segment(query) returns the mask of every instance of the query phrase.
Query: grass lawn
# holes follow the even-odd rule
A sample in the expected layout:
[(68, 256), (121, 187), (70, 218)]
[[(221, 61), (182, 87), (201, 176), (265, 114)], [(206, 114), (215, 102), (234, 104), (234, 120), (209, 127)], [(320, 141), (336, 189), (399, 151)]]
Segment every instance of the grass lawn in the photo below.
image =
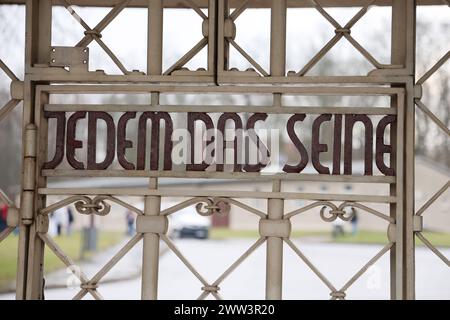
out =
[[(16, 273), (17, 253), (18, 237), (11, 234), (10, 236), (0, 243), (0, 289), (8, 285), (15, 279)], [(69, 236), (54, 237), (55, 241), (69, 257), (76, 261), (80, 261), (81, 249), (81, 232), (75, 232), (72, 236), (68, 237)], [(99, 250), (103, 250), (120, 242), (123, 238), (123, 234), (118, 232), (99, 232), (98, 247)], [(46, 248), (45, 253), (45, 265), (44, 263), (45, 272), (49, 272), (66, 267), (53, 253), (49, 248)], [(88, 257), (93, 253), (89, 253), (84, 256)]]
[[(370, 231), (361, 230), (356, 235), (346, 234), (335, 239), (331, 239), (331, 233), (323, 231), (304, 231), (294, 230), (291, 237), (295, 238), (316, 237), (328, 242), (346, 243), (365, 244), (383, 244), (388, 242), (386, 232)], [(238, 238), (256, 238), (260, 236), (257, 230), (231, 230), (223, 228), (213, 228), (210, 232), (210, 238), (213, 239)], [(438, 247), (450, 247), (450, 233), (423, 232), (424, 236), (434, 245)], [(423, 245), (423, 243), (416, 237), (416, 245)]]

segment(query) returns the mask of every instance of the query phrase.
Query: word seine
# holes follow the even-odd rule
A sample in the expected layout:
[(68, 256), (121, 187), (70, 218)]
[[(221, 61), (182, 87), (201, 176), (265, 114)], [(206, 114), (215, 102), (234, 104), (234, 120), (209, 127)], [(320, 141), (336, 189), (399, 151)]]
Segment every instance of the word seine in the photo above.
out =
[[(136, 118), (138, 112), (126, 112), (121, 115), (116, 126), (112, 117), (108, 112), (94, 111), (89, 112), (83, 111), (74, 112), (66, 121), (66, 112), (46, 111), (43, 116), (48, 119), (54, 118), (57, 122), (56, 137), (56, 150), (53, 159), (43, 165), (43, 169), (55, 169), (63, 160), (65, 151), (67, 160), (71, 167), (78, 170), (105, 170), (112, 164), (116, 155), (120, 166), (126, 170), (146, 170), (146, 146), (150, 143), (150, 170), (159, 170), (160, 131), (164, 130), (164, 157), (163, 170), (171, 170), (173, 165), (172, 156), (173, 143), (172, 136), (174, 132), (171, 116), (166, 112), (143, 112), (138, 118), (138, 133), (136, 153), (136, 161), (133, 163), (126, 158), (126, 149), (133, 149), (133, 142), (126, 137), (128, 121)], [(310, 161), (318, 173), (341, 175), (342, 130), (344, 126), (344, 175), (352, 175), (352, 153), (353, 127), (358, 121), (364, 126), (365, 144), (364, 175), (373, 175), (373, 158), (374, 154), (373, 141), (374, 124), (367, 114), (323, 114), (316, 117), (312, 125), (311, 151), (309, 155), (294, 125), (305, 120), (307, 114), (294, 114), (287, 120), (286, 129), (288, 136), (300, 155), (298, 163), (294, 165), (284, 164), (283, 171), (287, 173), (300, 173)], [(209, 147), (214, 153), (223, 155), (227, 142), (224, 137), (226, 124), (234, 124), (235, 136), (231, 142), (234, 147), (233, 172), (259, 172), (269, 164), (264, 160), (271, 156), (269, 151), (254, 129), (257, 122), (265, 122), (268, 116), (266, 113), (253, 113), (244, 124), (238, 113), (222, 113), (218, 119), (216, 129), (211, 117), (207, 113), (190, 111), (187, 115), (187, 132), (189, 136), (191, 157), (194, 160), (194, 151), (199, 143), (202, 150)], [(376, 127), (375, 152), (375, 163), (382, 174), (389, 176), (395, 175), (394, 169), (384, 163), (384, 157), (387, 153), (392, 160), (393, 146), (385, 143), (384, 138), (388, 126), (395, 124), (396, 116), (386, 114), (378, 123)], [(319, 157), (321, 153), (328, 151), (328, 145), (320, 143), (321, 127), (323, 123), (332, 121), (334, 126), (333, 153), (333, 167), (331, 171), (320, 163)], [(76, 139), (76, 127), (79, 120), (88, 118), (87, 165), (75, 158), (75, 150), (83, 147), (83, 141)], [(106, 124), (106, 157), (100, 162), (96, 161), (97, 127), (99, 119)], [(244, 160), (248, 158), (248, 152), (243, 158), (239, 156), (238, 141), (250, 141), (257, 146), (256, 152), (258, 159), (254, 165)], [(196, 126), (199, 122), (208, 130), (215, 130), (216, 134), (203, 141), (199, 139), (190, 139), (195, 136)], [(200, 164), (191, 160), (186, 165), (186, 171), (204, 171), (211, 165), (202, 159)], [(216, 159), (214, 163), (216, 172), (224, 171), (224, 164)], [(151, 120), (151, 142), (147, 143), (147, 122)], [(244, 158), (243, 164), (237, 160)], [(247, 140), (242, 136), (247, 135)]]

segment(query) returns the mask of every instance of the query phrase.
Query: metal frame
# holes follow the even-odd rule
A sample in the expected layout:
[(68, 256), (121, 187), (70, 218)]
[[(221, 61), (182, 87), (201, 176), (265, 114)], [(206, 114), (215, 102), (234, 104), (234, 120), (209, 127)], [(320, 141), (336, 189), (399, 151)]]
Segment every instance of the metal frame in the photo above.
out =
[[(111, 10), (93, 29), (78, 15), (71, 5), (76, 4), (99, 6), (107, 2), (83, 0), (26, 0), (1, 3), (26, 3), (26, 30), (25, 77), (21, 82), (0, 59), (0, 67), (11, 79), (11, 99), (0, 111), (0, 121), (23, 100), (23, 171), (20, 209), (0, 191), (0, 198), (10, 206), (9, 228), (0, 234), (0, 243), (18, 225), (20, 229), (16, 298), (21, 299), (43, 299), (43, 254), (46, 246), (68, 267), (74, 263), (47, 234), (49, 212), (73, 203), (80, 214), (108, 215), (110, 201), (129, 209), (138, 215), (138, 233), (91, 279), (80, 273), (81, 291), (73, 298), (80, 299), (89, 293), (96, 299), (103, 298), (97, 289), (101, 278), (141, 239), (144, 245), (143, 256), (142, 299), (156, 299), (158, 290), (159, 244), (165, 242), (202, 284), (200, 300), (210, 295), (220, 300), (219, 284), (250, 255), (266, 241), (266, 299), (282, 299), (283, 243), (287, 244), (328, 288), (332, 299), (344, 299), (346, 291), (367, 269), (386, 253), (390, 253), (391, 299), (414, 299), (414, 240), (416, 235), (449, 266), (449, 260), (421, 234), (421, 218), (426, 209), (449, 188), (450, 181), (416, 212), (414, 206), (414, 135), (415, 105), (426, 114), (449, 136), (450, 131), (421, 101), (421, 85), (450, 58), (450, 50), (416, 83), (415, 78), (415, 11), (417, 3), (413, 0), (371, 1), (305, 1), (304, 5), (314, 7), (336, 30), (336, 34), (302, 70), (288, 73), (285, 68), (286, 44), (286, 13), (289, 8), (297, 6), (299, 2), (286, 0), (258, 1), (258, 6), (271, 9), (270, 71), (264, 70), (235, 40), (235, 21), (246, 8), (256, 5), (255, 1), (209, 0), (200, 1), (184, 0), (183, 6), (195, 11), (203, 20), (201, 40), (172, 66), (162, 71), (163, 8), (179, 5), (179, 1), (163, 0), (132, 1), (128, 0), (114, 1)], [(41, 110), (75, 110), (81, 106), (49, 104), (49, 95), (54, 94), (111, 92), (148, 93), (149, 105), (144, 108), (177, 112), (196, 110), (209, 111), (211, 106), (164, 106), (159, 104), (159, 94), (165, 92), (194, 93), (255, 93), (273, 95), (273, 107), (251, 106), (231, 109), (251, 112), (286, 113), (288, 109), (282, 106), (282, 96), (288, 94), (387, 95), (391, 97), (391, 107), (381, 111), (377, 108), (365, 108), (354, 112), (379, 112), (397, 114), (398, 124), (393, 136), (396, 142), (395, 164), (397, 175), (392, 177), (325, 176), (281, 174), (268, 177), (249, 174), (205, 173), (185, 173), (178, 177), (264, 180), (272, 182), (272, 192), (210, 191), (162, 189), (157, 180), (166, 175), (161, 172), (138, 172), (40, 170), (46, 155), (47, 124), (41, 115)], [(350, 205), (388, 222), (387, 244), (341, 288), (337, 288), (316, 267), (290, 238), (290, 219), (308, 210), (321, 207), (320, 216), (325, 222), (351, 218)], [(195, 205), (199, 214), (210, 215), (220, 213), (220, 201), (226, 201), (259, 217), (260, 238), (213, 283), (205, 279), (167, 236), (167, 216), (189, 205)], [(128, 70), (101, 39), (101, 33), (127, 5), (148, 8), (148, 60), (146, 72)], [(88, 72), (86, 60), (60, 62), (60, 50), (72, 50), (51, 46), (52, 5), (64, 5), (85, 29), (85, 35), (75, 46), (83, 59), (88, 59), (88, 44), (95, 40), (124, 74), (108, 75), (103, 72)], [(382, 65), (350, 35), (350, 29), (368, 10), (371, 4), (392, 6), (392, 48), (390, 65)], [(306, 76), (307, 72), (340, 40), (345, 38), (376, 68), (366, 76)], [(291, 193), (282, 191), (283, 180), (384, 183), (390, 186), (389, 196)], [(119, 189), (103, 188), (77, 189), (47, 188), (46, 178), (54, 176), (105, 176), (139, 176), (149, 178), (148, 188), (140, 189), (123, 188)], [(362, 5), (362, 9), (343, 27), (327, 12), (326, 6), (351, 6)], [(257, 70), (228, 70), (229, 45), (235, 47)], [(208, 61), (204, 70), (187, 70), (182, 67), (206, 45), (208, 49)], [(284, 212), (284, 201), (288, 199), (308, 199), (313, 203), (290, 212)], [(145, 197), (145, 207), (142, 211), (116, 198), (122, 195)], [(267, 210), (261, 211), (240, 202), (241, 198), (267, 199)], [(187, 200), (161, 211), (161, 197), (184, 196)], [(388, 203), (390, 208), (389, 213), (383, 213), (370, 207), (369, 203)], [(61, 195), (67, 198), (51, 205), (46, 203), (47, 195)], [(298, 110), (321, 113), (335, 109), (298, 107)], [(98, 107), (111, 111), (137, 107), (110, 105)], [(435, 4), (435, 1), (419, 1), (418, 4)], [(84, 109), (95, 110), (96, 106), (83, 105)]]

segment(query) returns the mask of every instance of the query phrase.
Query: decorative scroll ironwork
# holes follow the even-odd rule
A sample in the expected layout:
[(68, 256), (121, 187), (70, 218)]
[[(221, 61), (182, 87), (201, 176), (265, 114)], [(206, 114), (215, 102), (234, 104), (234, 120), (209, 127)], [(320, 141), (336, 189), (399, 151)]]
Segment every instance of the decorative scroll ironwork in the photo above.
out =
[(111, 207), (106, 201), (110, 201), (115, 203), (130, 210), (138, 215), (143, 215), (143, 212), (139, 209), (115, 197), (110, 196), (106, 195), (100, 195), (93, 198), (87, 196), (77, 195), (76, 196), (72, 196), (57, 202), (47, 207), (40, 210), (40, 214), (46, 215), (51, 213), (58, 209), (69, 205), (73, 203), (77, 211), (82, 214), (88, 215), (93, 214), (101, 216), (107, 215), (110, 211)]
[[(338, 218), (344, 221), (350, 221), (355, 213), (355, 208), (358, 208), (366, 212), (374, 215), (391, 223), (395, 223), (395, 219), (384, 214), (374, 209), (360, 203), (347, 201), (342, 203), (338, 206), (333, 203), (329, 201), (317, 201), (310, 204), (285, 214), (284, 218), (289, 219), (293, 217), (298, 214), (306, 212), (314, 208), (322, 206), (320, 210), (320, 216), (324, 221), (328, 222), (332, 222)], [(350, 208), (351, 212), (349, 213), (345, 211), (346, 208)]]

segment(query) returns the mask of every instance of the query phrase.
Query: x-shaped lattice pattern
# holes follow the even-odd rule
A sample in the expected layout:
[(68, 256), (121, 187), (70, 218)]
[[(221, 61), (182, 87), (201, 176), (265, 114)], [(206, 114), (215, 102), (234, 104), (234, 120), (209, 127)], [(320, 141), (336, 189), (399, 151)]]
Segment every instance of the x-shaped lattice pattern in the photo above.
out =
[[(85, 29), (84, 36), (76, 45), (76, 47), (87, 47), (92, 41), (96, 41), (99, 45), (121, 71), (126, 75), (137, 71), (129, 71), (120, 60), (106, 44), (101, 40), (102, 36), (101, 32), (110, 24), (129, 3), (132, 0), (125, 0), (119, 3), (92, 29), (76, 12), (68, 0), (62, 0), (62, 3), (79, 24)], [(164, 72), (164, 75), (170, 75), (172, 72), (181, 68), (203, 49), (208, 43), (208, 38), (204, 35), (203, 38), (191, 49), (170, 67)], [(183, 0), (183, 2), (193, 9), (205, 22), (209, 19), (198, 6), (192, 0)]]
[[(4, 240), (13, 231), (18, 224), (18, 212), (19, 210), (11, 199), (8, 198), (4, 191), (0, 189), (0, 200), (8, 206), (8, 227), (1, 232), (0, 233), (0, 242)], [(10, 114), (14, 109), (21, 101), (20, 99), (16, 99), (12, 97), (0, 110), (0, 122), (4, 120), (8, 114)], [(0, 69), (9, 77), (12, 82), (17, 82), (21, 81), (18, 78), (4, 62), (0, 58)]]
[[(422, 85), (434, 74), (450, 59), (450, 49), (416, 82), (416, 90), (415, 105), (445, 133), (447, 138), (450, 136), (450, 130), (445, 123), (440, 120), (438, 116), (434, 113), (421, 101), (422, 95)], [(441, 188), (427, 201), (415, 213), (416, 217), (421, 217), (426, 211), (439, 197), (445, 193), (450, 186), (450, 180)], [(415, 234), (425, 245), (443, 261), (446, 265), (450, 267), (450, 261), (427, 239), (421, 231), (416, 231)], [(450, 1), (445, 0), (449, 6), (450, 6)], [(444, 107), (450, 108), (450, 106), (441, 106)]]
[(382, 64), (367, 51), (351, 34), (351, 29), (369, 10), (376, 0), (371, 0), (363, 7), (343, 26), (336, 21), (319, 3), (317, 0), (308, 0), (315, 9), (335, 28), (335, 34), (315, 56), (295, 75), (300, 76), (304, 76), (339, 42), (343, 37), (368, 61), (375, 67), (378, 69), (395, 68), (401, 68), (404, 66), (388, 64)]

